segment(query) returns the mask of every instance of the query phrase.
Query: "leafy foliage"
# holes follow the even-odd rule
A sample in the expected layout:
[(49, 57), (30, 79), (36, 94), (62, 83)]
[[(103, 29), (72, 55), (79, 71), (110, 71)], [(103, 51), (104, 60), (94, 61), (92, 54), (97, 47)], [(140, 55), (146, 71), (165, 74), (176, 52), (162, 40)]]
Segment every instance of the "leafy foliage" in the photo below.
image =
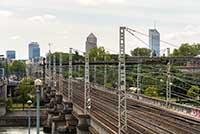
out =
[(27, 77), (27, 78), (22, 79), (20, 83), (16, 88), (17, 99), (16, 99), (18, 103), (19, 103), (23, 104), (23, 108), (24, 110), (24, 103), (25, 105), (27, 101), (33, 97), (34, 96), (30, 93), (33, 93), (34, 89), (34, 81), (30, 78)]
[(4, 67), (6, 72), (10, 75), (15, 75), (19, 78), (21, 78), (25, 76), (26, 72), (26, 67), (25, 63), (21, 61), (16, 60), (12, 62), (7, 64), (5, 62), (3, 66)]
[(160, 90), (152, 86), (153, 87), (147, 87), (149, 88), (145, 89), (144, 94), (151, 97), (158, 97), (160, 93)]
[(195, 98), (199, 97), (200, 92), (200, 88), (197, 86), (193, 86), (188, 90), (187, 95)]
[(96, 58), (96, 61), (104, 61), (104, 58), (108, 61), (112, 60), (111, 59), (111, 57), (109, 53), (105, 51), (104, 47), (97, 47), (99, 48), (94, 48), (90, 50), (90, 55), (89, 53), (90, 61), (94, 61), (94, 58)]
[(200, 44), (195, 44), (191, 45), (187, 43), (182, 44), (179, 48), (180, 49), (174, 49), (172, 56), (177, 56), (175, 57), (182, 56), (186, 56), (191, 57), (196, 56), (200, 54)]
[(134, 49), (132, 52), (131, 50), (131, 55), (134, 56), (144, 56), (149, 57), (151, 54), (151, 50), (147, 48), (138, 48)]

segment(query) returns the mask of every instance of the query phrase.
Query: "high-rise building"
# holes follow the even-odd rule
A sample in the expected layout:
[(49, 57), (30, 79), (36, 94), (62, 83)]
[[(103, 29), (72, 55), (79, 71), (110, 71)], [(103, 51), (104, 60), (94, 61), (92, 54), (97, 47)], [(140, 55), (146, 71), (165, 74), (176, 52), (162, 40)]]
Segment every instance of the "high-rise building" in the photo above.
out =
[(12, 60), (16, 58), (16, 51), (12, 50), (8, 50), (7, 52), (6, 50), (6, 55), (7, 59)]
[(90, 49), (97, 48), (97, 37), (92, 33), (87, 37), (86, 44), (86, 52), (89, 53)]
[(40, 48), (38, 43), (36, 42), (31, 42), (29, 45), (29, 60), (38, 59), (40, 56)]
[(150, 29), (149, 32), (149, 48), (150, 48), (152, 52), (152, 56), (160, 56), (160, 33), (155, 29)]

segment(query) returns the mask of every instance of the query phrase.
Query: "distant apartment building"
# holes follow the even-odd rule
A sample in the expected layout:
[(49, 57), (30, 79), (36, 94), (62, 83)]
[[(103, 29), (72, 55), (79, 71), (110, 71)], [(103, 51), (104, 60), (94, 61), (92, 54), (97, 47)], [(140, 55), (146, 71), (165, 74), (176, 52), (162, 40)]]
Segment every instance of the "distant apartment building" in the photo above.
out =
[(92, 33), (87, 37), (86, 44), (86, 51), (88, 54), (90, 50), (94, 48), (97, 48), (97, 37)]
[(6, 50), (6, 55), (7, 59), (12, 60), (16, 58), (16, 51), (12, 50), (8, 50), (7, 52)]
[(39, 59), (40, 55), (40, 48), (38, 43), (36, 42), (31, 42), (29, 45), (29, 60)]
[(149, 48), (150, 48), (152, 52), (151, 51), (152, 55), (153, 56), (160, 56), (160, 33), (155, 29), (149, 29)]

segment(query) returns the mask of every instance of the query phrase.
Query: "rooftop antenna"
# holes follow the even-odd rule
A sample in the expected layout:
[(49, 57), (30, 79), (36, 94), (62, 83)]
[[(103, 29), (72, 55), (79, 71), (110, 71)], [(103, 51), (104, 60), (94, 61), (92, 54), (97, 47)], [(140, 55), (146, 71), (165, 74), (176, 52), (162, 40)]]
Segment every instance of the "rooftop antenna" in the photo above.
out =
[(154, 29), (156, 29), (156, 21), (154, 19)]
[(51, 53), (51, 48), (52, 44), (50, 43), (48, 44), (49, 48), (49, 53)]

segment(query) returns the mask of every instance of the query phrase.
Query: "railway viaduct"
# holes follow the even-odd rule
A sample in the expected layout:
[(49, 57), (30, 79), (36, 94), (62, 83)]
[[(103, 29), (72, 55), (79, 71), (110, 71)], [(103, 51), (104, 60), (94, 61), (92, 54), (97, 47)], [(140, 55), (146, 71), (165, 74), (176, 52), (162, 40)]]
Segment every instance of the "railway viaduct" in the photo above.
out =
[[(83, 134), (87, 133), (98, 134), (115, 134), (119, 133), (140, 134), (196, 134), (200, 133), (200, 122), (199, 109), (188, 107), (173, 103), (137, 94), (126, 92), (126, 114), (122, 115), (119, 121), (119, 105), (121, 105), (119, 102), (120, 91), (117, 89), (109, 89), (91, 82), (87, 82), (87, 66), (98, 64), (105, 64), (105, 63), (99, 62), (87, 63), (87, 61), (81, 62), (71, 62), (64, 65), (68, 67), (70, 76), (65, 79), (62, 75), (62, 70), (59, 70), (60, 74), (56, 74), (56, 64), (54, 60), (53, 72), (46, 71), (46, 75), (45, 79), (46, 83), (44, 94), (45, 99), (48, 104), (48, 119), (44, 128), (44, 131), (54, 134), (67, 133), (74, 133)], [(155, 58), (143, 58), (139, 61), (135, 59), (127, 60), (127, 64), (136, 64), (140, 63), (147, 64), (151, 62), (168, 63), (168, 61), (180, 61), (184, 62), (190, 58), (187, 58)], [(72, 66), (77, 64), (85, 65), (85, 79), (76, 78), (72, 78)], [(120, 125), (124, 125), (126, 128), (120, 131)], [(106, 63), (107, 64), (117, 64), (114, 62)], [(192, 60), (196, 60), (196, 58), (191, 58)], [(124, 122), (125, 118), (127, 122)], [(60, 64), (59, 64), (61, 66), (65, 66)]]
[[(46, 75), (43, 76), (45, 82), (44, 91), (44, 98), (48, 108), (47, 112), (48, 114), (48, 118), (44, 127), (44, 131), (54, 134), (70, 133), (87, 134), (89, 133), (94, 134), (200, 134), (200, 109), (183, 106), (167, 101), (160, 100), (144, 96), (140, 94), (130, 94), (126, 89), (126, 64), (138, 64), (161, 63), (169, 65), (170, 68), (170, 62), (177, 61), (186, 62), (189, 60), (200, 62), (200, 58), (186, 57), (155, 57), (151, 58), (143, 57), (134, 57), (130, 59), (127, 59), (125, 53), (125, 31), (132, 32), (127, 27), (120, 27), (119, 60), (110, 62), (89, 62), (89, 54), (85, 53), (85, 61), (74, 62), (72, 58), (72, 48), (70, 48), (69, 55), (69, 63), (62, 63), (62, 59), (60, 55), (60, 64), (55, 62), (55, 55), (52, 60), (48, 59), (49, 62), (43, 69)], [(95, 83), (91, 83), (90, 78), (90, 65), (100, 65), (98, 64), (118, 65), (118, 87), (115, 89), (108, 89)], [(84, 69), (85, 71), (83, 79), (72, 78), (72, 69), (74, 65), (84, 65)], [(62, 75), (62, 66), (68, 66), (68, 78), (64, 78)], [(168, 86), (167, 91), (167, 97), (170, 97), (170, 89)], [(57, 64), (59, 64), (59, 75), (56, 68)], [(53, 65), (53, 72), (51, 66), (51, 65)]]
[[(68, 80), (62, 78), (62, 83), (63, 89), (62, 91), (51, 88), (46, 92), (46, 96), (50, 96), (50, 103), (48, 111), (48, 119), (47, 124), (44, 128), (45, 132), (56, 133), (74, 133), (83, 134), (87, 133), (98, 134), (117, 134), (119, 129), (118, 116), (118, 92), (110, 89), (105, 89), (104, 87), (93, 85), (90, 90), (91, 100), (86, 100), (91, 102), (91, 107), (87, 111), (85, 115), (84, 110), (84, 82), (81, 80), (72, 80), (72, 85), (73, 89), (71, 101), (68, 97), (69, 93), (68, 86)], [(177, 104), (170, 103), (166, 109), (166, 102), (159, 100), (148, 98), (143, 96), (131, 95), (127, 94), (127, 130), (120, 133), (137, 134), (196, 134), (200, 133), (200, 122), (199, 117), (191, 116), (193, 109), (177, 105)]]

